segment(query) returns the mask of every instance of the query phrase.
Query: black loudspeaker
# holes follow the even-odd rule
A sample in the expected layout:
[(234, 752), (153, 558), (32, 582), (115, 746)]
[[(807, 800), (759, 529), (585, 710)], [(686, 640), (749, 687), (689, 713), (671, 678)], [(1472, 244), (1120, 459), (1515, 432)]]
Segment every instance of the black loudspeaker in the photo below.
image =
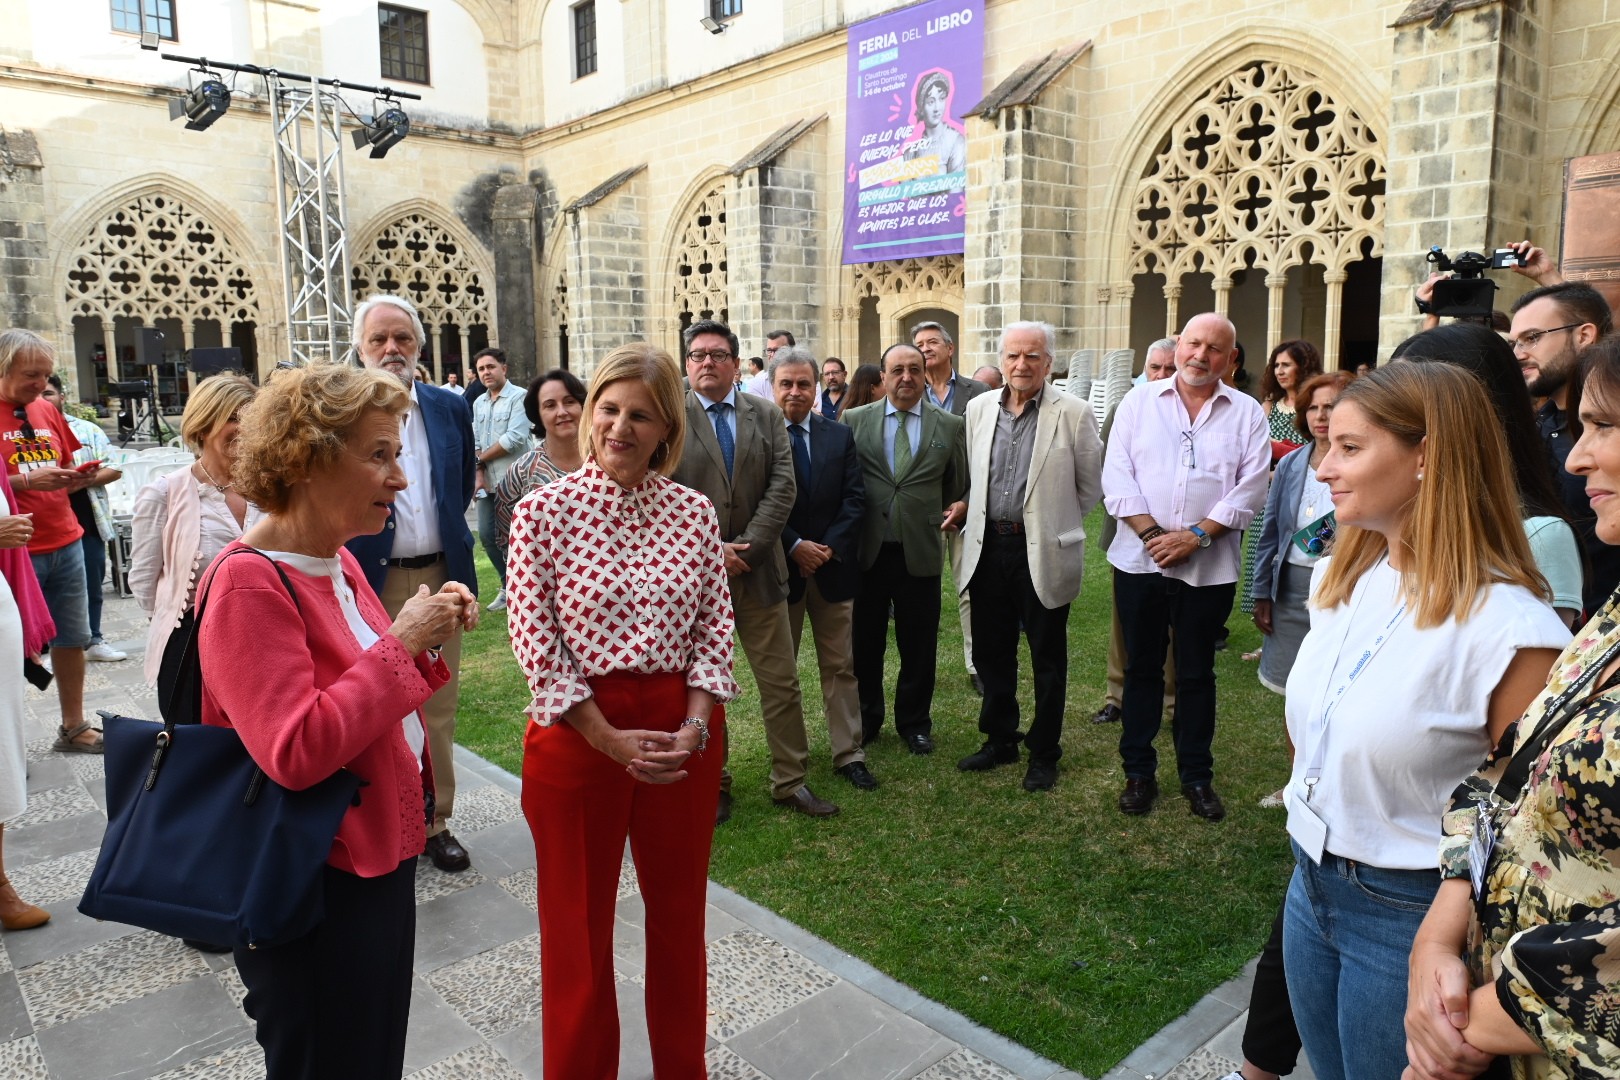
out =
[(199, 381), (209, 376), (227, 372), (242, 372), (242, 350), (235, 347), (222, 347), (220, 348), (195, 348), (189, 351), (188, 358), (189, 369)]
[(151, 365), (157, 365), (163, 362), (163, 351), (164, 335), (158, 329), (147, 327), (137, 327), (136, 332), (136, 362), (138, 366), (144, 368)]

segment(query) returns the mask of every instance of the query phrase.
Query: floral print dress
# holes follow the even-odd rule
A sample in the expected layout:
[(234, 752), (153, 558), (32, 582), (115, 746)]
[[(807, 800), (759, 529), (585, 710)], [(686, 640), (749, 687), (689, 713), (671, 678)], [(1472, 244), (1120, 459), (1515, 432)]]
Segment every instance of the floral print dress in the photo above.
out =
[[(1494, 980), (1502, 1006), (1543, 1048), (1546, 1056), (1511, 1058), (1516, 1080), (1583, 1080), (1620, 1075), (1620, 685), (1612, 680), (1582, 703), (1530, 770), (1521, 794), (1504, 821), (1486, 871), (1484, 901), (1476, 901), (1466, 956), (1476, 986)], [(1558, 659), (1547, 687), (1475, 774), (1458, 787), (1444, 821), (1440, 866), (1444, 877), (1467, 877), (1469, 841), (1478, 807), (1486, 803), (1521, 741), (1535, 732), (1549, 704), (1620, 640), (1620, 604), (1612, 597)]]

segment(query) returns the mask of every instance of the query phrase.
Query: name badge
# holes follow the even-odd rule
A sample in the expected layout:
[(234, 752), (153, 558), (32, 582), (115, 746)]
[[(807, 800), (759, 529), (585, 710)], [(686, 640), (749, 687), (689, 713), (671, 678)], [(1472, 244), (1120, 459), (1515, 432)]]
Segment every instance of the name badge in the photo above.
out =
[(1287, 832), (1315, 863), (1320, 864), (1324, 853), (1328, 827), (1303, 795), (1299, 794), (1296, 785), (1290, 785), (1285, 795), (1288, 813)]
[(1469, 846), (1469, 869), (1474, 898), (1483, 898), (1487, 869), (1496, 843), (1496, 837), (1491, 815), (1486, 808), (1482, 807), (1477, 810)]

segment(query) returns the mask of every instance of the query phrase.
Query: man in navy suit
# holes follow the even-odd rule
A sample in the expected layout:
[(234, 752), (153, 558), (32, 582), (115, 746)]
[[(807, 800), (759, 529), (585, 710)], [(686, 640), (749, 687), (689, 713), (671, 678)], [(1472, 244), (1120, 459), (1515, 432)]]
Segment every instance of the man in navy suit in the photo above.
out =
[[(387, 611), (393, 616), (422, 585), (436, 593), (446, 581), (459, 581), (476, 593), (472, 534), (464, 518), (475, 489), (475, 457), (470, 406), (459, 394), (414, 380), (415, 369), (427, 336), (414, 307), (403, 298), (378, 294), (360, 304), (355, 311), (355, 350), (362, 364), (393, 374), (411, 391), (411, 408), (400, 418), (401, 464), (409, 484), (397, 496), (387, 525), (376, 535), (358, 537), (347, 544)], [(451, 679), (422, 708), (433, 768), (436, 808), (425, 851), (440, 870), (459, 873), (471, 864), (467, 852), (448, 830), (447, 820), (453, 812), (455, 785), (453, 757), (462, 631), (458, 629), (443, 643), (441, 656), (451, 671)]]
[(770, 386), (787, 425), (795, 466), (797, 490), (794, 505), (780, 536), (789, 565), (789, 621), (795, 656), (799, 650), (804, 618), (808, 612), (816, 646), (823, 701), (835, 772), (863, 791), (879, 786), (865, 764), (858, 692), (852, 657), (852, 617), (854, 598), (860, 586), (859, 546), (866, 489), (850, 429), (813, 413), (820, 373), (809, 349), (794, 346), (777, 350), (768, 369)]

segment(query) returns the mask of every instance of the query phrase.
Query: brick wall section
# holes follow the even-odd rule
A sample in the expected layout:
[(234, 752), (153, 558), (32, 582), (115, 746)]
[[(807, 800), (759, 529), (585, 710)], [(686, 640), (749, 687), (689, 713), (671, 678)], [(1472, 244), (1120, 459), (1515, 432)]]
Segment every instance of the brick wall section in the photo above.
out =
[(738, 335), (745, 355), (763, 355), (765, 333), (784, 327), (820, 356), (831, 350), (821, 337), (824, 296), (822, 245), (828, 226), (821, 181), (827, 166), (825, 125), (817, 125), (765, 164), (739, 174), (727, 211), (728, 299), (732, 330)]
[[(1521, 3), (1492, 3), (1460, 12), (1438, 30), (1421, 21), (1394, 29), (1394, 59), (1391, 71), (1391, 137), (1379, 345), (1386, 350), (1419, 328), (1411, 291), (1430, 272), (1425, 257), (1431, 245), (1441, 245), (1450, 256), (1465, 250), (1486, 251), (1526, 235), (1537, 216), (1537, 172), (1542, 146), (1547, 39), (1539, 20), (1545, 0), (1525, 0)], [(1503, 308), (1524, 285), (1512, 275), (1498, 273), (1492, 277), (1508, 289), (1498, 301)]]
[(32, 131), (0, 128), (0, 328), (20, 328), (33, 330), (53, 339), (59, 338), (55, 309), (50, 298), (49, 265), (43, 180), (43, 161)]
[(1059, 356), (1078, 346), (1077, 266), (1073, 257), (1076, 243), (1073, 193), (1080, 180), (1084, 61), (1072, 65), (1046, 88), (1033, 105), (1010, 105), (990, 117), (969, 120), (969, 174), (964, 306), (957, 366), (966, 373), (996, 361), (1000, 329), (1014, 321), (1038, 319), (1056, 326)]
[(571, 310), (569, 340), (570, 368), (586, 381), (601, 357), (624, 343), (648, 338), (648, 292), (645, 172), (635, 176), (598, 203), (569, 212), (567, 224), (574, 248), (570, 265), (569, 305)]

